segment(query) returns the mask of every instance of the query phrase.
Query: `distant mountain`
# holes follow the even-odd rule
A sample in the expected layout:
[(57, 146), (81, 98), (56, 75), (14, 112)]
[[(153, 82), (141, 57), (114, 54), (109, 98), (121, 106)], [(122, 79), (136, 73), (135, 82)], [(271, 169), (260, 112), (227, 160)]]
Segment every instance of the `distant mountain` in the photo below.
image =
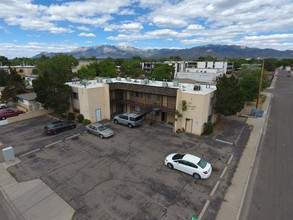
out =
[[(104, 58), (108, 57), (117, 58), (130, 58), (134, 56), (139, 56), (143, 58), (168, 58), (171, 56), (179, 56), (184, 59), (194, 59), (203, 56), (210, 56), (218, 58), (285, 58), (293, 58), (293, 50), (282, 51), (271, 49), (266, 49), (252, 48), (240, 46), (230, 45), (212, 45), (200, 46), (187, 49), (141, 49), (133, 47), (125, 46), (101, 45), (102, 46), (79, 47), (70, 52), (64, 54), (72, 55), (77, 58), (82, 57), (90, 57), (94, 56), (98, 58)], [(43, 52), (33, 57), (33, 58), (37, 58), (43, 55), (51, 57), (60, 53), (47, 53)]]

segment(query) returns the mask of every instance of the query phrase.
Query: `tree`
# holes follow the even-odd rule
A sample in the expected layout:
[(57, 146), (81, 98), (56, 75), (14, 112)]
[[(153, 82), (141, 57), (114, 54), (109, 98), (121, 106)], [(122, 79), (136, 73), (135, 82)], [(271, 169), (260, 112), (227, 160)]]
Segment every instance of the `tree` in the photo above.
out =
[(170, 81), (173, 79), (174, 69), (174, 67), (167, 64), (159, 64), (161, 65), (156, 65), (152, 72), (151, 77), (151, 78), (155, 78), (157, 80), (161, 81), (165, 80)]
[(98, 64), (98, 68), (99, 72), (98, 75), (102, 77), (108, 77), (112, 78), (117, 76), (118, 74), (115, 63), (111, 58), (108, 58), (102, 61)]
[(9, 75), (5, 70), (1, 69), (0, 70), (0, 86), (6, 86), (8, 82)]
[(38, 60), (37, 67), (39, 75), (37, 79), (33, 81), (33, 88), (37, 95), (36, 100), (42, 103), (45, 109), (52, 108), (56, 113), (60, 114), (64, 114), (68, 110), (69, 104), (69, 99), (71, 94), (71, 90), (70, 86), (64, 84), (73, 77), (72, 68), (78, 64), (78, 60), (77, 60), (72, 56), (63, 55), (59, 55), (51, 58), (44, 57)]
[(256, 98), (257, 98), (258, 93), (259, 81), (258, 76), (255, 74), (249, 73), (247, 74), (243, 74), (240, 79), (239, 82), (239, 84), (243, 93), (246, 102), (247, 101), (252, 101)]
[(142, 71), (140, 60), (136, 57), (135, 57), (130, 60), (124, 60), (120, 67), (120, 75), (125, 77), (126, 76), (133, 78), (137, 78), (145, 73), (144, 72), (143, 69)]
[(8, 58), (4, 56), (0, 56), (0, 66), (10, 66), (11, 65), (11, 61), (9, 60), (8, 59)]
[(217, 113), (219, 118), (222, 115), (226, 116), (230, 116), (235, 114), (244, 108), (245, 100), (242, 91), (239, 85), (238, 79), (233, 75), (228, 78), (225, 74), (224, 76), (218, 79), (216, 87), (217, 87), (216, 96), (216, 100), (214, 108)]
[(75, 75), (80, 79), (90, 80), (95, 78), (96, 74), (95, 69), (93, 68), (88, 67), (90, 66), (82, 66), (77, 72)]
[(15, 69), (11, 69), (10, 67), (10, 73), (8, 76), (8, 81), (6, 86), (2, 92), (2, 97), (0, 98), (4, 101), (8, 102), (12, 101), (13, 102), (17, 101), (17, 99), (16, 95), (21, 94), (26, 92), (26, 87), (24, 79), (18, 74), (17, 73)]

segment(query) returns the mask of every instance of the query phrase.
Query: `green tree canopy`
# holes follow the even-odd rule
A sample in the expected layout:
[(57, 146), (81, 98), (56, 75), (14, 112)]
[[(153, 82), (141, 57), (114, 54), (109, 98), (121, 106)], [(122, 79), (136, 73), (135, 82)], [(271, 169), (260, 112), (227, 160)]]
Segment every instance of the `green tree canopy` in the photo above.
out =
[(155, 80), (163, 81), (164, 80), (171, 81), (174, 77), (173, 78), (174, 71), (174, 67), (167, 64), (158, 64), (160, 65), (156, 65), (152, 72), (151, 77), (151, 78), (155, 78)]
[(96, 72), (94, 68), (90, 68), (87, 64), (87, 66), (82, 66), (77, 72), (76, 74), (75, 72), (75, 76), (79, 78), (80, 79), (90, 80), (95, 78), (96, 74)]
[(113, 59), (108, 58), (104, 60), (100, 62), (99, 62), (97, 70), (98, 70), (98, 76), (104, 77), (108, 77), (112, 78), (117, 76), (118, 74), (116, 66), (114, 61), (113, 60)]
[(10, 69), (10, 74), (8, 75), (8, 79), (7, 84), (3, 91), (2, 90), (2, 95), (1, 99), (4, 101), (8, 102), (12, 101), (13, 102), (17, 101), (17, 99), (16, 95), (21, 94), (26, 92), (26, 87), (24, 79), (18, 74), (17, 73), (15, 69)]
[(137, 78), (143, 74), (144, 74), (144, 72), (141, 67), (140, 59), (133, 57), (137, 59), (126, 60), (121, 64), (120, 69), (120, 75), (123, 77), (127, 76), (133, 78)]
[(78, 64), (78, 60), (77, 60), (72, 56), (63, 55), (60, 55), (50, 58), (43, 57), (37, 61), (37, 67), (39, 75), (37, 79), (33, 81), (33, 88), (37, 95), (36, 100), (42, 103), (45, 108), (52, 108), (56, 113), (61, 114), (65, 113), (69, 106), (69, 100), (71, 92), (71, 88), (64, 84), (68, 81), (73, 77), (72, 68)]
[(239, 82), (239, 84), (242, 90), (245, 100), (246, 101), (252, 101), (257, 98), (258, 92), (259, 83), (259, 79), (257, 75), (255, 74), (249, 73), (251, 74), (244, 74), (240, 77)]
[(0, 56), (0, 65), (5, 66), (10, 66), (11, 64), (11, 62), (8, 58), (4, 56)]
[(225, 74), (224, 76), (218, 79), (216, 87), (217, 87), (216, 96), (216, 100), (214, 108), (215, 110), (219, 115), (219, 117), (222, 115), (226, 116), (230, 116), (235, 114), (241, 110), (243, 109), (245, 102), (245, 98), (240, 87), (238, 80), (234, 75), (228, 78)]

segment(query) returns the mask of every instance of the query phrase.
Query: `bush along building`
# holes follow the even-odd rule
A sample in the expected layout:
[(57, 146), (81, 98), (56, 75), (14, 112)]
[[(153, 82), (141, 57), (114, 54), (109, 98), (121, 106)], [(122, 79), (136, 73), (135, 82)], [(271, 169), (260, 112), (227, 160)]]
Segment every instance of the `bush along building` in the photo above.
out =
[(142, 115), (145, 119), (145, 123), (159, 123), (173, 128), (173, 132), (182, 131), (198, 135), (203, 133), (204, 124), (208, 122), (214, 123), (216, 117), (213, 111), (213, 106), (216, 88), (216, 86), (205, 84), (206, 85), (182, 83), (177, 81), (169, 82), (144, 79), (140, 80), (137, 79), (123, 78), (118, 77), (105, 79), (99, 78), (95, 80), (71, 82), (67, 83), (72, 88), (71, 105), (71, 111), (81, 114), (92, 122), (100, 121), (106, 119), (111, 120), (115, 115), (126, 112), (130, 112)]

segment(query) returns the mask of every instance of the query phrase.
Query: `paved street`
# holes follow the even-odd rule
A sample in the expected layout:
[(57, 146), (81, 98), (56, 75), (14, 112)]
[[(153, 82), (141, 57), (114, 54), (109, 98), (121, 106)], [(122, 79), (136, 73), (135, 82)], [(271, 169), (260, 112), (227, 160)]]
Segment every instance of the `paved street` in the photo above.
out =
[(267, 90), (273, 94), (271, 105), (270, 115), (256, 160), (255, 168), (252, 174), (250, 185), (248, 189), (243, 211), (240, 220), (253, 219), (275, 219), (286, 220), (292, 219), (293, 213), (293, 198), (292, 194), (293, 176), (292, 168), (293, 166), (292, 154), (293, 156), (292, 138), (293, 118), (292, 114), (293, 104), (293, 77), (288, 77), (289, 73), (281, 71), (278, 76), (278, 77), (275, 89)]

